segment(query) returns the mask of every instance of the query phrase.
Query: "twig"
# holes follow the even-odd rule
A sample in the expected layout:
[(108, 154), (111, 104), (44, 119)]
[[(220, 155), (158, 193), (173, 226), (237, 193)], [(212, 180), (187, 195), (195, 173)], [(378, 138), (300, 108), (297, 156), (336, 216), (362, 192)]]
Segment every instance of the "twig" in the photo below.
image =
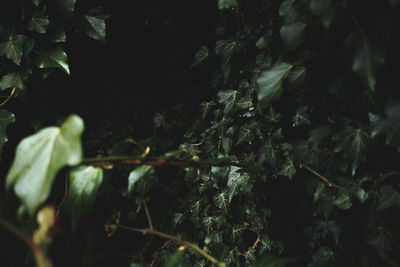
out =
[(388, 177), (395, 175), (400, 175), (400, 171), (393, 171), (382, 175), (381, 179), (383, 180), (387, 178)]
[(30, 237), (14, 225), (6, 220), (0, 217), (0, 226), (1, 226), (13, 234), (26, 244), (29, 247), (34, 251), (36, 251), (40, 250), (40, 247), (32, 241), (31, 237)]
[(68, 171), (65, 178), (65, 189), (63, 197), (57, 208), (56, 217), (58, 217), (60, 210), (60, 209), (66, 198), (68, 194), (69, 175)]
[(14, 87), (11, 92), (9, 96), (7, 96), (7, 97), (4, 101), (0, 103), (0, 107), (4, 106), (13, 96), (15, 92), (16, 88)]
[(148, 221), (149, 227), (150, 229), (154, 229), (152, 223), (152, 222), (148, 208), (147, 204), (147, 200), (143, 200), (144, 210), (145, 208), (146, 216)]
[(315, 175), (323, 181), (330, 187), (334, 187), (340, 190), (346, 190), (346, 189), (329, 181), (328, 179), (314, 170), (308, 166), (304, 164), (300, 163), (299, 162), (299, 167), (301, 168), (303, 167)]
[(146, 201), (143, 201), (144, 206), (149, 225), (149, 228), (136, 228), (123, 225), (119, 224), (110, 224), (105, 226), (106, 231), (110, 231), (114, 232), (118, 227), (125, 230), (142, 233), (144, 235), (148, 234), (153, 235), (176, 242), (190, 248), (194, 250), (212, 263), (220, 267), (226, 267), (226, 263), (220, 261), (213, 257), (204, 250), (194, 244), (184, 240), (179, 236), (175, 236), (164, 233), (158, 231), (153, 228), (149, 211), (147, 205)]
[(92, 165), (98, 167), (109, 167), (113, 162), (117, 162), (121, 164), (128, 165), (143, 166), (141, 165), (162, 166), (189, 167), (193, 167), (197, 168), (208, 169), (212, 166), (236, 166), (241, 167), (241, 163), (231, 161), (227, 161), (213, 162), (204, 160), (200, 161), (186, 160), (172, 160), (161, 157), (148, 158), (144, 159), (140, 156), (112, 156), (108, 157), (99, 157), (84, 159), (81, 164)]
[(216, 266), (225, 267), (225, 263), (219, 261), (200, 248), (196, 245), (189, 242), (181, 239), (181, 237), (177, 236), (170, 235), (150, 228), (142, 228), (144, 229), (139, 228), (129, 227), (124, 225), (118, 224), (120, 225), (110, 225), (110, 227), (115, 227), (130, 231), (138, 232), (143, 234), (144, 235), (150, 234), (151, 235), (155, 235), (165, 239), (171, 240), (181, 244), (185, 246), (189, 247), (194, 250), (200, 254), (212, 263), (218, 265)]

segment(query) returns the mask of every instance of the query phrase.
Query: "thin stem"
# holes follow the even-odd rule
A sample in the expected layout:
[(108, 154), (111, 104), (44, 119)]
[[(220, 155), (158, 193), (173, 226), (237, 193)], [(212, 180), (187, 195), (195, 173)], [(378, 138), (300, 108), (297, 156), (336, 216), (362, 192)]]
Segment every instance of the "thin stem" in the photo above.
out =
[(381, 179), (383, 180), (387, 178), (388, 177), (395, 175), (400, 175), (400, 171), (393, 171), (388, 173), (387, 173), (383, 175), (382, 175)]
[(152, 222), (148, 208), (146, 200), (143, 200), (144, 210), (145, 208), (146, 216), (148, 221), (149, 227), (150, 229), (154, 229), (152, 223)]
[(145, 159), (141, 156), (110, 156), (108, 157), (102, 157), (88, 158), (83, 160), (81, 164), (92, 165), (98, 167), (107, 167), (113, 164), (111, 162), (117, 162), (121, 164), (128, 165), (143, 166), (141, 165), (162, 166), (189, 167), (208, 169), (212, 166), (242, 166), (237, 162), (228, 161), (214, 162), (203, 160), (204, 161), (181, 160), (174, 160), (166, 159), (162, 157), (158, 157), (148, 158)]
[(220, 267), (224, 267), (226, 266), (224, 262), (221, 262), (216, 259), (200, 248), (196, 245), (187, 241), (181, 239), (181, 237), (177, 236), (170, 235), (156, 230), (151, 228), (140, 229), (140, 228), (129, 227), (124, 225), (118, 224), (120, 225), (112, 225), (110, 226), (118, 227), (122, 229), (130, 231), (139, 232), (143, 234), (144, 235), (148, 234), (153, 235), (155, 235), (162, 238), (174, 241), (183, 245), (189, 247), (197, 252), (212, 263), (215, 264)]
[(9, 96), (7, 96), (7, 97), (4, 101), (0, 103), (0, 107), (4, 106), (13, 96), (15, 92), (16, 88), (14, 87), (11, 92)]
[(346, 189), (342, 187), (331, 182), (325, 177), (308, 166), (304, 164), (300, 163), (299, 166), (302, 167), (303, 167), (315, 175), (323, 181), (330, 187), (334, 187), (340, 190), (344, 190)]
[(30, 237), (14, 225), (6, 220), (0, 217), (0, 226), (1, 226), (5, 229), (13, 234), (22, 241), (29, 247), (34, 251), (36, 251), (40, 250), (40, 247), (34, 243)]

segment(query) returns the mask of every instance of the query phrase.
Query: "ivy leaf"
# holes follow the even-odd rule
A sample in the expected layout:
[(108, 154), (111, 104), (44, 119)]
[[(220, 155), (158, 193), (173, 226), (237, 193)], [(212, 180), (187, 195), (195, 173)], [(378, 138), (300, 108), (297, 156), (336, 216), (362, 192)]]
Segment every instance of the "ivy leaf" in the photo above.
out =
[(225, 104), (224, 113), (225, 114), (229, 113), (232, 109), (237, 100), (239, 91), (234, 90), (224, 90), (226, 91), (222, 91), (218, 92), (219, 103)]
[(235, 7), (239, 4), (237, 4), (237, 0), (218, 0), (218, 7), (220, 10), (229, 8), (234, 7)]
[(385, 106), (385, 111), (386, 117), (384, 119), (377, 115), (369, 113), (369, 118), (373, 129), (371, 133), (371, 137), (375, 137), (377, 135), (382, 132), (386, 135), (386, 144), (390, 144), (396, 147), (398, 152), (400, 149), (400, 103), (393, 103)]
[(306, 106), (300, 106), (297, 110), (295, 115), (292, 120), (293, 122), (293, 126), (297, 126), (305, 124), (311, 124), (311, 122), (309, 118), (308, 109), (308, 107)]
[(260, 255), (254, 265), (254, 267), (278, 267), (283, 265), (284, 264), (297, 261), (299, 259), (297, 258), (282, 258), (272, 254), (268, 253), (263, 253), (265, 254)]
[(66, 32), (64, 28), (60, 27), (54, 29), (53, 30), (48, 32), (49, 40), (54, 43), (61, 43), (66, 42)]
[(87, 15), (84, 16), (85, 21), (84, 21), (82, 26), (87, 35), (91, 38), (96, 40), (103, 41), (104, 43), (106, 36), (106, 25), (105, 20), (110, 16), (106, 14), (105, 14), (102, 9), (99, 7), (93, 9), (89, 11)]
[(16, 72), (11, 72), (13, 73), (9, 73), (0, 78), (0, 89), (3, 90), (9, 88), (17, 88), (22, 89), (24, 88), (23, 79), (20, 73)]
[(23, 53), (23, 47), (25, 40), (26, 39), (20, 36), (16, 36), (18, 37), (13, 37), (8, 41), (0, 43), (0, 56), (4, 56), (13, 61), (15, 64), (20, 65), (21, 60)]
[(128, 193), (131, 193), (133, 190), (136, 183), (142, 178), (146, 176), (152, 168), (152, 166), (149, 166), (145, 165), (136, 168), (132, 171), (130, 173), (128, 179)]
[(183, 255), (184, 251), (182, 250), (177, 250), (176, 252), (171, 255), (168, 259), (168, 260), (165, 265), (167, 267), (174, 267), (181, 266), (182, 262), (184, 262)]
[(351, 126), (347, 126), (341, 133), (339, 136), (335, 136), (333, 139), (339, 142), (339, 145), (335, 148), (334, 152), (344, 152), (344, 156), (350, 160), (351, 166), (352, 175), (354, 176), (357, 169), (360, 163), (366, 158), (368, 150), (370, 143), (370, 137), (368, 133), (359, 128), (355, 128)]
[(41, 130), (33, 135), (23, 139), (17, 147), (15, 159), (7, 176), (6, 181), (7, 190), (13, 184), (15, 193), (19, 197), (32, 216), (38, 206), (46, 200), (50, 192), (55, 176), (60, 169), (65, 166), (73, 166), (80, 163), (82, 158), (82, 151), (80, 138), (84, 128), (83, 120), (76, 115), (72, 115), (59, 127), (48, 127)]
[(204, 120), (212, 107), (213, 107), (217, 104), (213, 101), (208, 101), (210, 102), (203, 102), (200, 104), (202, 109), (201, 113), (202, 115), (202, 119)]
[(98, 190), (102, 182), (103, 178), (103, 171), (101, 168), (97, 168), (90, 166), (83, 166), (72, 169), (70, 173), (68, 194), (65, 200), (64, 205), (65, 211), (70, 214), (71, 224), (72, 229), (75, 229), (79, 219), (91, 208), (95, 201)]
[(286, 24), (290, 24), (295, 22), (301, 20), (299, 12), (296, 10), (295, 5), (296, 0), (287, 0), (283, 1), (279, 8), (279, 15), (283, 17), (285, 21)]
[(329, 247), (321, 246), (323, 247), (319, 247), (317, 251), (312, 255), (313, 264), (309, 264), (308, 267), (326, 266), (327, 263), (333, 261), (334, 253)]
[(280, 36), (283, 41), (284, 46), (288, 49), (292, 50), (298, 46), (303, 40), (304, 32), (306, 25), (305, 23), (300, 22), (296, 22), (291, 24), (285, 25), (283, 25), (280, 30)]
[(57, 47), (43, 54), (37, 59), (36, 63), (38, 67), (43, 69), (48, 68), (59, 68), (69, 75), (70, 73), (68, 62), (67, 54), (63, 51), (61, 47)]
[[(1, 157), (3, 147), (4, 145), (8, 140), (6, 133), (7, 126), (11, 123), (15, 122), (15, 115), (7, 110), (3, 109), (1, 109), (0, 112), (0, 155)], [(1, 162), (1, 158), (0, 160)]]
[(204, 61), (204, 60), (208, 58), (209, 54), (208, 48), (207, 47), (203, 45), (200, 49), (196, 51), (194, 58), (194, 62), (192, 66), (192, 67), (199, 64)]
[(383, 185), (380, 189), (377, 210), (382, 210), (387, 209), (392, 207), (396, 207), (400, 208), (400, 193), (395, 190), (392, 185)]
[(27, 26), (27, 28), (29, 31), (33, 31), (41, 34), (45, 33), (49, 22), (48, 16), (42, 16), (38, 15), (32, 17)]
[(349, 195), (341, 191), (340, 191), (337, 197), (336, 198), (332, 203), (339, 208), (342, 209), (346, 210), (350, 208), (352, 205)]
[(292, 178), (296, 172), (296, 169), (291, 156), (287, 156), (286, 161), (283, 166), (282, 170), (278, 173), (279, 175), (286, 176), (290, 179), (292, 179)]
[(374, 46), (373, 48), (371, 44), (366, 37), (363, 37), (358, 45), (357, 49), (356, 49), (352, 66), (352, 70), (359, 74), (359, 75), (366, 85), (371, 91), (374, 91), (376, 82), (375, 76), (378, 66), (384, 62), (384, 59), (380, 53)]
[(323, 26), (328, 29), (334, 17), (335, 13), (335, 7), (332, 0), (311, 0), (310, 3), (310, 8), (313, 13), (321, 18)]
[(281, 62), (283, 63), (279, 63), (268, 70), (264, 71), (257, 80), (257, 93), (258, 99), (263, 105), (267, 105), (273, 101), (280, 97), (282, 90), (282, 81), (286, 78), (293, 66), (287, 63)]
[(32, 0), (33, 3), (37, 6), (39, 6), (42, 1), (43, 0)]
[(74, 8), (76, 0), (57, 0), (57, 2), (62, 9), (67, 12), (73, 12), (74, 10)]
[(222, 209), (226, 212), (224, 213), (228, 213), (229, 199), (228, 195), (228, 191), (226, 189), (214, 195), (214, 201), (218, 208)]

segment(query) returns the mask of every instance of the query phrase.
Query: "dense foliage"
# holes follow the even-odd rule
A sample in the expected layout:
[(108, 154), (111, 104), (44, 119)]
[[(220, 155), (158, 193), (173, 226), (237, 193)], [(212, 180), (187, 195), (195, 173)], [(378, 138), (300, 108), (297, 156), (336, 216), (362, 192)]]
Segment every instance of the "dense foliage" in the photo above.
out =
[(397, 89), (396, 63), (400, 61), (396, 28), (400, 17), (399, 0), (374, 2), (341, 0), (254, 0), (182, 1), (131, 1), (130, 6), (98, 0), (23, 0), (2, 2), (0, 12), (0, 130), (1, 176), (4, 184), (0, 197), (0, 266), (9, 266), (285, 266), (400, 266), (400, 221), (395, 215), (400, 207), (400, 170), (397, 158), (400, 150), (400, 96)]

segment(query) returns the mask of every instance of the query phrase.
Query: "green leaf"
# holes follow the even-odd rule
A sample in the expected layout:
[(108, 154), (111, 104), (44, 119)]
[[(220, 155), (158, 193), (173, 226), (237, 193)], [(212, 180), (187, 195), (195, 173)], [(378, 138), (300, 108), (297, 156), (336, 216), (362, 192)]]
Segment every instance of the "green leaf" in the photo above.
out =
[[(0, 112), (0, 155), (1, 157), (3, 147), (4, 145), (8, 140), (6, 133), (7, 126), (11, 123), (15, 122), (15, 115), (7, 110), (3, 109), (1, 109)], [(0, 160), (1, 162), (1, 158)]]
[(347, 126), (341, 133), (339, 136), (335, 136), (333, 139), (339, 143), (337, 147), (335, 148), (334, 152), (344, 152), (344, 157), (350, 160), (351, 166), (352, 175), (354, 176), (357, 169), (360, 163), (366, 159), (367, 154), (370, 143), (370, 138), (369, 134), (364, 131), (360, 128), (355, 128), (351, 126)]
[(229, 199), (228, 192), (227, 190), (223, 190), (223, 191), (218, 193), (214, 195), (214, 201), (217, 207), (224, 210), (226, 214), (227, 212), (228, 214)]
[(254, 267), (278, 267), (283, 265), (284, 264), (294, 262), (298, 260), (298, 258), (285, 258), (279, 257), (275, 255), (268, 253), (264, 253), (258, 257), (256, 263), (255, 261)]
[(97, 168), (90, 166), (83, 166), (72, 169), (70, 173), (68, 190), (68, 194), (63, 205), (65, 211), (70, 214), (71, 224), (72, 229), (76, 229), (75, 228), (80, 218), (91, 208), (95, 201), (97, 194), (99, 188), (102, 182), (103, 178), (103, 171), (101, 168)]
[(277, 64), (268, 70), (264, 71), (257, 80), (257, 92), (258, 100), (264, 105), (268, 105), (274, 100), (278, 99), (280, 97), (282, 90), (282, 81), (286, 78), (293, 66), (287, 63), (282, 62)]
[(387, 209), (392, 207), (396, 207), (400, 208), (400, 193), (395, 190), (392, 185), (383, 185), (380, 189), (378, 202), (377, 211)]
[(3, 90), (9, 88), (16, 88), (23, 89), (24, 87), (23, 80), (21, 74), (17, 72), (11, 72), (13, 73), (9, 73), (0, 78), (0, 89)]
[(238, 5), (237, 0), (218, 0), (218, 7), (220, 10), (229, 8), (234, 7), (236, 7)]
[(208, 101), (210, 102), (203, 102), (200, 104), (202, 109), (201, 111), (202, 119), (204, 120), (212, 107), (213, 107), (217, 104), (213, 101)]
[(105, 16), (107, 15), (99, 14), (94, 14), (92, 15), (85, 15), (84, 17), (86, 21), (84, 28), (85, 31), (88, 36), (96, 40), (103, 41), (105, 41), (106, 33), (106, 29)]
[(329, 28), (330, 25), (334, 17), (336, 9), (334, 5), (332, 0), (311, 0), (310, 3), (310, 8), (313, 13), (321, 18), (323, 25), (325, 28)]
[(71, 12), (74, 11), (74, 8), (76, 0), (57, 0), (57, 2), (62, 9), (67, 12)]
[(145, 165), (136, 168), (132, 171), (130, 173), (128, 179), (128, 192), (130, 193), (132, 192), (134, 188), (136, 183), (142, 178), (146, 177), (146, 174), (149, 174), (150, 170), (152, 170), (152, 166), (149, 166)]
[(384, 58), (376, 48), (372, 46), (372, 44), (368, 41), (366, 37), (363, 36), (355, 52), (354, 58), (352, 66), (352, 70), (359, 74), (359, 75), (368, 88), (372, 91), (376, 90), (375, 89), (376, 80), (375, 76), (377, 68), (384, 62)]
[(285, 21), (285, 24), (290, 24), (300, 20), (300, 16), (295, 7), (295, 4), (296, 0), (286, 0), (284, 1), (283, 1), (279, 8), (279, 15), (283, 17)]
[(67, 55), (60, 46), (55, 48), (46, 52), (39, 57), (36, 62), (37, 66), (44, 69), (47, 68), (59, 68), (69, 75), (70, 73)]
[(194, 62), (192, 66), (198, 65), (199, 64), (204, 61), (204, 60), (208, 58), (209, 54), (208, 48), (207, 47), (203, 45), (200, 49), (196, 51), (194, 58)]
[(338, 196), (336, 198), (332, 203), (339, 208), (342, 209), (346, 210), (350, 208), (352, 205), (349, 195), (341, 191), (338, 194)]
[(33, 16), (29, 22), (27, 26), (27, 28), (29, 31), (33, 31), (41, 34), (45, 33), (49, 22), (48, 16)]
[(373, 129), (371, 133), (371, 137), (374, 137), (382, 132), (386, 135), (386, 144), (395, 146), (398, 152), (400, 149), (400, 103), (393, 103), (385, 106), (385, 110), (386, 118), (381, 118), (380, 116), (370, 113), (369, 114), (369, 118)]
[(286, 161), (283, 166), (282, 170), (278, 173), (279, 175), (286, 176), (290, 179), (292, 179), (292, 178), (296, 172), (296, 170), (295, 166), (293, 162), (293, 159), (289, 156), (287, 156)]
[(25, 40), (26, 39), (20, 36), (18, 36), (12, 38), (8, 41), (0, 43), (0, 56), (4, 56), (13, 61), (15, 64), (20, 65), (21, 60), (23, 53), (23, 47)]
[(60, 27), (58, 27), (48, 32), (48, 37), (51, 42), (55, 43), (59, 43), (66, 42), (66, 32), (64, 28)]
[(168, 260), (165, 265), (165, 267), (174, 267), (181, 266), (181, 265), (183, 262), (184, 261), (183, 256), (184, 251), (182, 250), (177, 250), (176, 252), (171, 255), (168, 259)]
[(225, 104), (224, 113), (225, 114), (229, 113), (232, 109), (237, 100), (239, 93), (238, 91), (234, 90), (224, 90), (226, 91), (222, 91), (218, 92), (219, 103)]
[(78, 164), (82, 161), (81, 135), (84, 129), (84, 124), (81, 118), (76, 115), (72, 115), (59, 127), (48, 127), (41, 130), (33, 135), (23, 139), (17, 147), (15, 159), (7, 176), (6, 181), (7, 189), (13, 184), (15, 193), (27, 208), (30, 214), (33, 215), (39, 205), (46, 200), (50, 192), (55, 176), (60, 169), (65, 166), (73, 166)]
[(303, 40), (304, 32), (306, 25), (305, 23), (297, 22), (287, 25), (283, 25), (280, 30), (280, 36), (283, 41), (284, 46), (288, 49), (292, 50), (298, 46)]
[(293, 122), (293, 126), (298, 126), (304, 124), (311, 124), (311, 123), (308, 112), (308, 107), (306, 106), (300, 106), (297, 110), (295, 115), (292, 120)]
[(42, 1), (43, 0), (32, 0), (33, 3), (37, 6), (39, 6)]

